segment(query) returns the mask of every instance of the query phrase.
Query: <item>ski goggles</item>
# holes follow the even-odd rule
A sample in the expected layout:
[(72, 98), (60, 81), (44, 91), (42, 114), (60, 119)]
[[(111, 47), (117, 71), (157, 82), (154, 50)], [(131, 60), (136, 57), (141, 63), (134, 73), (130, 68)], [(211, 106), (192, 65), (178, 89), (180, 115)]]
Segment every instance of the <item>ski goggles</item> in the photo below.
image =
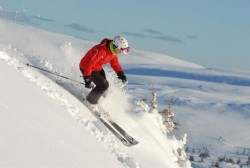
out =
[(121, 50), (124, 54), (128, 54), (130, 51), (130, 47), (125, 47), (127, 48), (121, 48)]

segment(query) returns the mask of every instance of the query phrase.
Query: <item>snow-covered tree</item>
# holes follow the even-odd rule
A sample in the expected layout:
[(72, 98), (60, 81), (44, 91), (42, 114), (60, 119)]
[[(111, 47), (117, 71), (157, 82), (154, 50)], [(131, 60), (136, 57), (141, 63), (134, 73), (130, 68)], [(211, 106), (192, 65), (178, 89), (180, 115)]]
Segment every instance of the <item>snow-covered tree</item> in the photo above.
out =
[(172, 134), (177, 128), (178, 123), (173, 121), (174, 115), (173, 111), (172, 113), (174, 103), (176, 99), (172, 98), (168, 101), (167, 108), (159, 112), (158, 109), (157, 95), (156, 91), (155, 91), (152, 86), (152, 100), (148, 106), (147, 101), (148, 103), (147, 99), (141, 99), (135, 103), (144, 111), (147, 112), (151, 112), (151, 113), (156, 115), (156, 119), (159, 124), (159, 126), (162, 131), (172, 142), (173, 139), (173, 144), (172, 146), (173, 150), (173, 154), (176, 156), (178, 165), (182, 168), (189, 167), (191, 167), (191, 164), (189, 158), (186, 154), (185, 147), (187, 139), (187, 134), (185, 133), (181, 139), (177, 140), (173, 134)]
[(249, 156), (246, 164), (249, 166), (250, 164), (250, 156)]
[(162, 117), (163, 123), (164, 124), (166, 128), (168, 133), (171, 133), (177, 129), (179, 129), (176, 127), (180, 124), (178, 123), (173, 121), (174, 115), (174, 113), (172, 111), (174, 103), (176, 99), (175, 98), (171, 98), (168, 103), (167, 108), (162, 111), (158, 112), (160, 113)]
[(156, 90), (155, 92), (153, 85), (152, 88), (152, 98), (151, 105), (152, 109), (157, 109), (158, 105), (157, 101), (157, 97)]
[(187, 156), (185, 151), (185, 147), (187, 140), (187, 136), (186, 132), (178, 142), (177, 155), (178, 153), (177, 157), (178, 159), (178, 163), (181, 167), (185, 167), (187, 166), (185, 165), (190, 163), (186, 161), (189, 160), (188, 156)]

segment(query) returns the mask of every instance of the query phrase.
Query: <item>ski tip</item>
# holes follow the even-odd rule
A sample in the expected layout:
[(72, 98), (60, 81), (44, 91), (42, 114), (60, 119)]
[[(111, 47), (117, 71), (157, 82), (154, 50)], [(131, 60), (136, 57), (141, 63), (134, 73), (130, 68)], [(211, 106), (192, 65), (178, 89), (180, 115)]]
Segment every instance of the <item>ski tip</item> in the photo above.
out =
[(138, 141), (134, 142), (131, 144), (135, 145), (139, 143)]
[(127, 146), (128, 147), (133, 146), (133, 144), (132, 144), (126, 140), (124, 139), (121, 140), (121, 141), (123, 145)]
[(124, 145), (128, 147), (134, 146), (135, 145), (139, 143), (140, 142), (136, 141), (132, 142), (125, 139), (121, 139), (121, 141), (123, 144)]

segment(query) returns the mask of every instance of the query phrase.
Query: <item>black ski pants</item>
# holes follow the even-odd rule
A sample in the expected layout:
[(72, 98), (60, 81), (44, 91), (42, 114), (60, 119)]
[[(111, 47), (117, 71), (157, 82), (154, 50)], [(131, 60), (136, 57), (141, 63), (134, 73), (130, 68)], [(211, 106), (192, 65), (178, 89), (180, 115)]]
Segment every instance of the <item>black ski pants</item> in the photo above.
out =
[[(106, 92), (109, 87), (109, 83), (106, 78), (105, 72), (103, 69), (100, 71), (94, 71), (91, 73), (92, 81), (95, 85), (96, 85), (94, 89), (93, 88), (89, 94), (88, 94), (86, 98), (89, 103), (93, 104), (97, 104), (101, 96)], [(83, 74), (84, 74), (84, 70), (80, 69), (82, 73)]]

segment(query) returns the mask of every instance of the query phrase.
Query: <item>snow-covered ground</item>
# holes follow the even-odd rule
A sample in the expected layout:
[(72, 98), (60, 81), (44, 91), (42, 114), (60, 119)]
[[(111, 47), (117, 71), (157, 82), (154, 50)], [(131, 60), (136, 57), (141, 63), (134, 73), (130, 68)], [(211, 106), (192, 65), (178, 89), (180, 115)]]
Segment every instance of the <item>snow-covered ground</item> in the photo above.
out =
[[(0, 57), (1, 58), (0, 65), (1, 84), (0, 91), (1, 99), (0, 103), (1, 143), (0, 147), (1, 151), (0, 167), (82, 167), (83, 165), (87, 167), (100, 167), (101, 164), (105, 167), (123, 167), (112, 155), (108, 149), (104, 149), (102, 144), (98, 142), (91, 132), (86, 129), (75, 121), (69, 114), (70, 109), (74, 110), (74, 104), (70, 105), (68, 101), (72, 96), (41, 75), (37, 74), (36, 75), (29, 71), (24, 71), (20, 72), (14, 62), (9, 62), (12, 66), (7, 64), (1, 59), (8, 60), (8, 56), (1, 52)], [(96, 131), (94, 127), (90, 122), (87, 127)], [(82, 105), (82, 110), (88, 111)]]
[[(0, 130), (1, 134), (0, 157), (0, 167), (129, 167), (133, 168), (138, 167), (167, 167), (171, 168), (180, 167), (191, 167), (189, 161), (181, 161), (177, 156), (177, 150), (182, 144), (181, 138), (186, 132), (188, 137), (187, 148), (196, 150), (206, 147), (210, 150), (211, 158), (201, 163), (194, 162), (193, 167), (209, 167), (212, 163), (217, 161), (217, 157), (227, 155), (237, 157), (236, 153), (241, 147), (249, 149), (250, 139), (249, 127), (250, 123), (250, 72), (222, 70), (205, 68), (198, 65), (173, 58), (165, 55), (132, 49), (130, 55), (120, 55), (120, 61), (128, 78), (129, 84), (125, 88), (120, 88), (115, 75), (108, 64), (105, 68), (110, 84), (110, 89), (105, 98), (101, 100), (100, 105), (110, 113), (111, 117), (136, 138), (141, 143), (129, 148), (124, 146), (101, 124), (95, 119), (81, 101), (88, 91), (81, 85), (26, 66), (26, 62), (82, 82), (78, 65), (84, 53), (95, 43), (41, 30), (28, 26), (16, 24), (0, 19), (0, 74), (1, 78), (0, 105)], [(159, 115), (155, 112), (147, 112), (135, 102), (146, 97), (149, 104), (152, 98), (152, 87), (156, 90), (158, 97), (159, 111), (165, 109), (171, 97), (176, 99), (173, 109), (175, 115), (174, 120), (180, 124), (179, 130), (172, 135), (167, 136), (162, 131), (159, 122)], [(238, 165), (223, 164), (223, 167), (237, 167)], [(248, 155), (241, 155), (242, 161), (246, 161)]]

